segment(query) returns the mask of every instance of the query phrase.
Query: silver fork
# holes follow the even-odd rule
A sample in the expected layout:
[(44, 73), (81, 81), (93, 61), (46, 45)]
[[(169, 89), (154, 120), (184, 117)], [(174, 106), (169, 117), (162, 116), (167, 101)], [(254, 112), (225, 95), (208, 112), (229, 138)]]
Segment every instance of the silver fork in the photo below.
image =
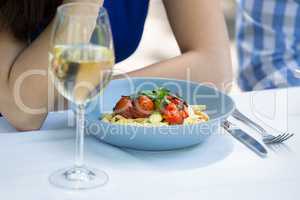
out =
[(255, 130), (259, 133), (260, 133), (263, 139), (263, 142), (266, 144), (270, 144), (281, 143), (289, 139), (294, 136), (294, 134), (284, 133), (280, 134), (276, 136), (270, 134), (262, 127), (258, 124), (253, 121), (243, 114), (237, 109), (235, 109), (232, 115), (234, 118), (242, 122)]

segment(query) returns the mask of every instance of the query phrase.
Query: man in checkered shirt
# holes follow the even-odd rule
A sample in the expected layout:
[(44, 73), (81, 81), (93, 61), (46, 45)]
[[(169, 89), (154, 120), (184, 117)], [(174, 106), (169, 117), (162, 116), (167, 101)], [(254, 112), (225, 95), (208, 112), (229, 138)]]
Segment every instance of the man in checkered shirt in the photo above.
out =
[(296, 73), (300, 68), (300, 0), (237, 0), (238, 4), (237, 15), (236, 34), (239, 62), (239, 84), (242, 90), (248, 91), (293, 86), (300, 86), (300, 79), (296, 77)]

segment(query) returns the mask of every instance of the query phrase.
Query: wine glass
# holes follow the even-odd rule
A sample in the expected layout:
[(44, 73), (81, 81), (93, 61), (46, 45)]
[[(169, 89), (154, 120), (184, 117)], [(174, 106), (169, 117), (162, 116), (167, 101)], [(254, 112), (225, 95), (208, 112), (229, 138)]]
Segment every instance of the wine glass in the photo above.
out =
[(76, 114), (77, 118), (76, 133), (76, 141), (75, 166), (60, 170), (51, 175), (49, 181), (56, 186), (71, 189), (86, 189), (98, 187), (106, 184), (108, 180), (108, 176), (105, 172), (95, 169), (91, 169), (85, 166), (83, 161), (84, 147), (84, 127), (85, 105), (92, 99), (102, 92), (112, 77), (112, 69), (115, 61), (112, 36), (108, 15), (105, 9), (98, 4), (90, 3), (69, 3), (59, 7), (54, 21), (49, 54), (49, 74), (58, 92), (77, 106)]

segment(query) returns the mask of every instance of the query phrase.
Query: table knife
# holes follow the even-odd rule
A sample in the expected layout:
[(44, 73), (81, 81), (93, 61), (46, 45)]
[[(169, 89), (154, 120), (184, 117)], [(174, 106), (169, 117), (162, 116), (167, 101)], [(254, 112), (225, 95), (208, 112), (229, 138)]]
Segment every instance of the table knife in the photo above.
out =
[(267, 151), (262, 144), (261, 144), (255, 139), (244, 131), (239, 128), (232, 123), (226, 120), (222, 123), (222, 127), (230, 134), (236, 139), (247, 147), (261, 157), (266, 157), (268, 153)]

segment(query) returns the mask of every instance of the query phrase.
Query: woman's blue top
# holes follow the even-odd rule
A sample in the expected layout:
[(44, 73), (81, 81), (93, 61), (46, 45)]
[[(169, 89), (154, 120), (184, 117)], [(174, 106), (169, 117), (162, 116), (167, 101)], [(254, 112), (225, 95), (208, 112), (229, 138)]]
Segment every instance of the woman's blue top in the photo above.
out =
[[(148, 11), (149, 0), (104, 0), (104, 6), (107, 10), (109, 15), (113, 36), (115, 52), (116, 62), (119, 62), (129, 57), (137, 48), (140, 42), (143, 32), (145, 21)], [(42, 32), (45, 27), (41, 27), (37, 32), (32, 35), (32, 41)]]
[(138, 46), (140, 42), (143, 33), (145, 21), (148, 11), (149, 0), (104, 0), (104, 6), (107, 10), (109, 14), (112, 30), (114, 42), (115, 52), (116, 58), (116, 62), (119, 62), (127, 58), (134, 53)]
[[(119, 62), (129, 57), (137, 48), (140, 42), (143, 33), (146, 17), (148, 12), (149, 0), (104, 0), (104, 7), (106, 8), (109, 15), (113, 36), (115, 52), (116, 62)], [(33, 34), (31, 39), (33, 40), (42, 32), (46, 25), (42, 25), (37, 32)]]
[(115, 1), (111, 0), (104, 0), (104, 6), (107, 10), (109, 15), (114, 41), (115, 50), (116, 56), (116, 61), (119, 62), (129, 57), (137, 48), (141, 40), (144, 28), (146, 18), (148, 11), (149, 0), (119, 0)]

